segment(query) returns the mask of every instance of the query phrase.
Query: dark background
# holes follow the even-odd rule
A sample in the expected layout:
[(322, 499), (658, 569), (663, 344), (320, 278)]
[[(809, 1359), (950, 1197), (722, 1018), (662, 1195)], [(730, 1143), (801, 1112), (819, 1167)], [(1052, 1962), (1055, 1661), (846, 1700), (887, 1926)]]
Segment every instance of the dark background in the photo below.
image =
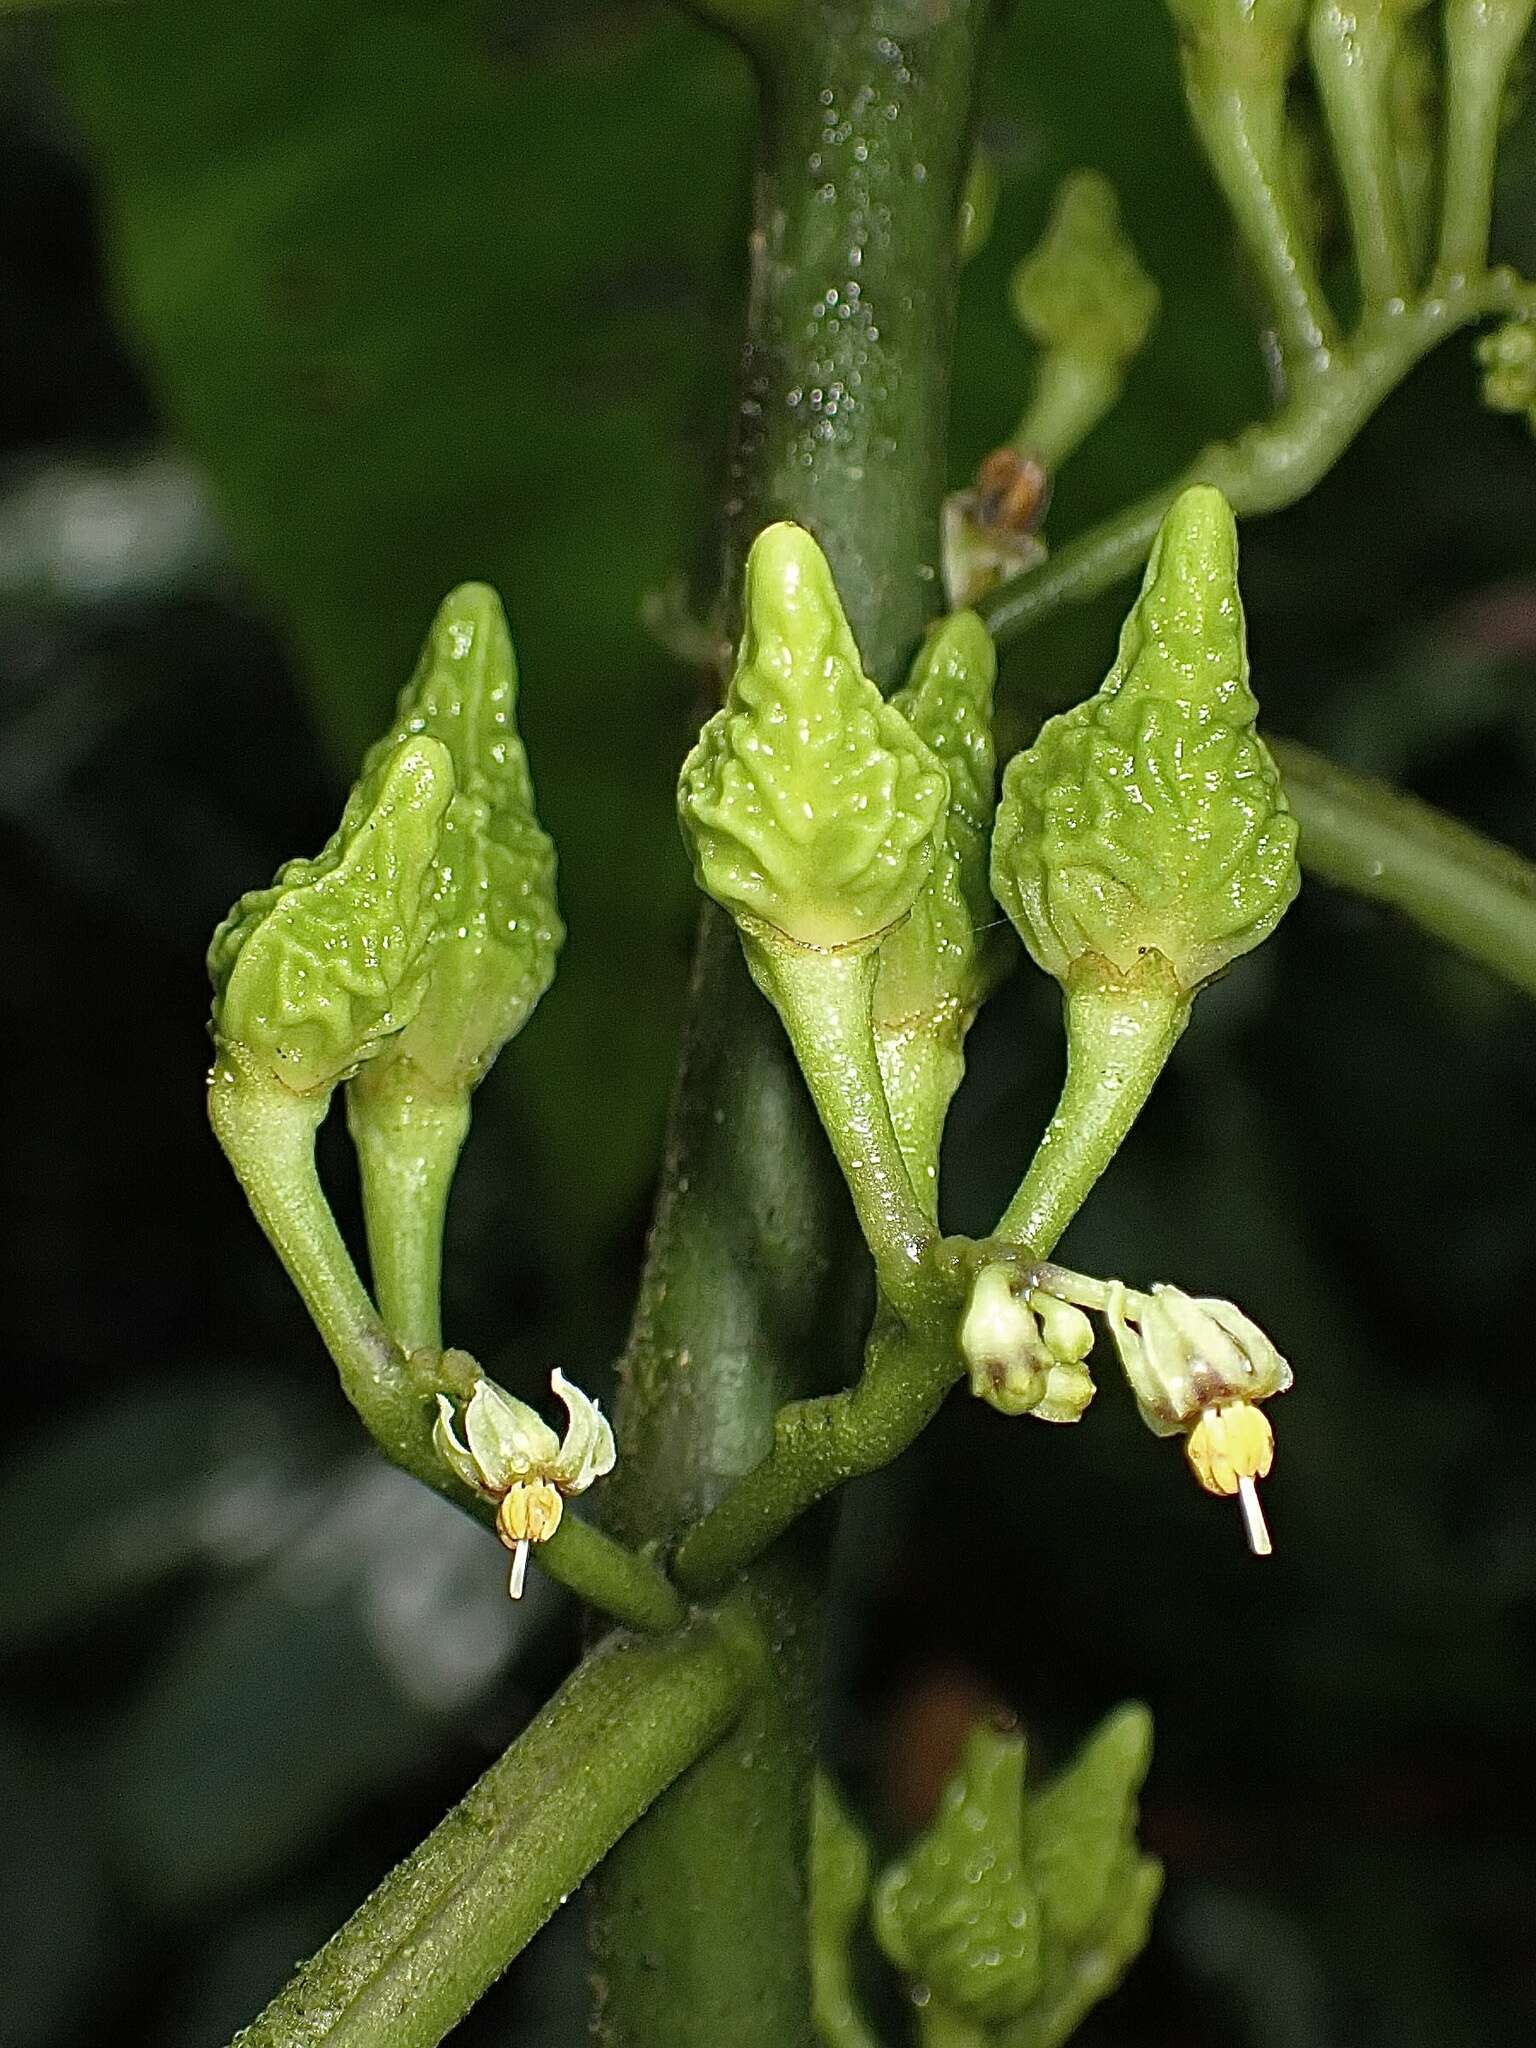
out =
[[(104, 2042), (216, 2048), (505, 1743), (577, 1652), (578, 1617), (541, 1576), (515, 1611), (486, 1538), (370, 1455), (202, 1122), (204, 943), (231, 898), (328, 834), (349, 765), (399, 687), (436, 599), (468, 574), (505, 590), (524, 667), (523, 719), (572, 934), (556, 988), (482, 1095), (452, 1214), (447, 1322), (501, 1380), (532, 1391), (554, 1363), (605, 1392), (641, 1247), (685, 966), (690, 892), (670, 805), (697, 685), (640, 623), (644, 600), (706, 604), (740, 303), (751, 103), (744, 67), (680, 14), (644, 6), (139, 1), (4, 24), (0, 42), (0, 1000), (6, 1025), (5, 1421), (0, 1479), (0, 2034), (18, 2048)], [(1149, 1955), (1079, 2037), (1102, 2048), (1464, 2048), (1536, 2031), (1536, 1831), (1531, 1786), (1536, 1526), (1532, 1013), (1518, 997), (1376, 913), (1311, 886), (1275, 938), (1206, 997), (1150, 1112), (1067, 1242), (1077, 1265), (1236, 1297), (1295, 1361), (1269, 1502), (1279, 1555), (1253, 1565), (1236, 1525), (1140, 1427), (1110, 1365), (1079, 1429), (1039, 1430), (956, 1401), (902, 1467), (863, 1486), (842, 1542), (831, 1751), (883, 1841), (920, 1820), (969, 1714), (1007, 1704), (1051, 1761), (1121, 1697), (1146, 1698), (1158, 1719), (1143, 1831), (1170, 1874)], [(1536, 855), (1536, 454), (1522, 423), (1483, 414), (1467, 337), (1420, 370), (1311, 500), (1243, 535), (1255, 678), (1268, 725), (1395, 778)], [(1024, 0), (989, 75), (985, 133), (1002, 191), (991, 241), (963, 277), (954, 423), (955, 483), (1017, 416), (1030, 372), (1003, 290), (1067, 168), (1105, 169), (1165, 307), (1125, 402), (1060, 481), (1049, 530), (1061, 540), (1263, 405), (1251, 307), (1219, 207), (1189, 142), (1157, 0)], [(1026, 967), (983, 1016), (946, 1163), (947, 1221), (980, 1230), (1003, 1203), (1048, 1112), (1061, 1058), (1054, 992)], [(454, 2039), (565, 2048), (581, 2039), (581, 1951), (565, 1915)], [(1008, 744), (1103, 673), (1124, 593), (1040, 633), (1007, 661)], [(1500, 253), (1536, 269), (1536, 120), (1518, 112), (1505, 151)], [(325, 1157), (344, 1219), (355, 1220), (344, 1140)]]

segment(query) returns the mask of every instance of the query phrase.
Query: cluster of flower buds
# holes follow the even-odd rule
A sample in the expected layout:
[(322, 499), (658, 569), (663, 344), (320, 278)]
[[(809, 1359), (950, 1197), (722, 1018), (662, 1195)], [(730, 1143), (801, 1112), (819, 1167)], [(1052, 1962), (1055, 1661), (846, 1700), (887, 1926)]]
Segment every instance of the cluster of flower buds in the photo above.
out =
[(1143, 1420), (1157, 1436), (1184, 1435), (1187, 1460), (1201, 1485), (1214, 1495), (1238, 1498), (1250, 1547), (1258, 1555), (1270, 1554), (1271, 1542), (1256, 1489), (1274, 1460), (1272, 1427), (1258, 1404), (1292, 1386), (1291, 1367), (1260, 1328), (1230, 1302), (1191, 1295), (1162, 1283), (1143, 1293), (1048, 1263), (1020, 1271), (1000, 1262), (983, 1267), (973, 1285), (958, 1337), (973, 1393), (1006, 1415), (1030, 1414), (1047, 1421), (1076, 1421), (1094, 1395), (1085, 1361), (1094, 1341), (1087, 1309), (1103, 1314)]
[(439, 1414), (433, 1433), (437, 1450), (451, 1470), (474, 1492), (497, 1503), (496, 1528), (501, 1541), (514, 1553), (508, 1591), (515, 1600), (522, 1594), (530, 1545), (547, 1541), (559, 1527), (565, 1499), (579, 1494), (613, 1469), (616, 1454), (612, 1430), (600, 1407), (556, 1369), (550, 1385), (568, 1411), (569, 1423), (562, 1441), (533, 1409), (482, 1376), (476, 1381), (462, 1416), (463, 1439), (455, 1431), (454, 1405), (445, 1394), (438, 1397)]

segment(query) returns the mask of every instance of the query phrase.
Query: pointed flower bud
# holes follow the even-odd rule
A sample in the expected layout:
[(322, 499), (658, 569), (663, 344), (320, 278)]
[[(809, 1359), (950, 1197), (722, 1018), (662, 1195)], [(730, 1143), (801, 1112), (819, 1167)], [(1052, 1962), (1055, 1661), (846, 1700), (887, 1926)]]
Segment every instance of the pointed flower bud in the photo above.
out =
[(1098, 694), (1046, 723), (1034, 745), (1009, 762), (993, 840), (993, 888), (1038, 963), (1064, 984), (1076, 962), (1101, 961), (1127, 977), (1153, 952), (1166, 959), (1187, 995), (1269, 934), (1297, 892), (1296, 832), (1273, 761), (1256, 731), (1236, 570), (1236, 531), (1230, 507), (1218, 491), (1199, 485), (1179, 496), (1159, 530), (1140, 595), (1125, 622), (1116, 662)]
[(454, 1404), (440, 1393), (433, 1439), (439, 1455), (466, 1487), (498, 1503), (497, 1529), (503, 1543), (515, 1553), (510, 1589), (514, 1599), (522, 1593), (529, 1545), (547, 1540), (560, 1525), (564, 1499), (581, 1493), (614, 1468), (616, 1453), (611, 1427), (598, 1406), (556, 1368), (550, 1385), (567, 1409), (569, 1421), (563, 1440), (532, 1408), (482, 1376), (476, 1380), (462, 1417), (463, 1438), (455, 1432)]
[(1104, 1722), (1066, 1769), (1043, 1789), (1025, 1791), (1025, 1739), (1014, 1731), (974, 1729), (929, 1829), (882, 1876), (874, 1893), (872, 1916), (877, 1939), (890, 1960), (937, 2007), (974, 2027), (999, 2028), (1013, 2048), (1061, 2048), (1092, 2005), (1110, 1991), (1144, 1944), (1161, 1881), (1160, 1866), (1140, 1853), (1136, 1840), (1137, 1796), (1149, 1762), (1151, 1731), (1146, 1709), (1128, 1705)]
[(1147, 339), (1160, 299), (1155, 283), (1146, 275), (1122, 230), (1115, 187), (1098, 172), (1079, 171), (1064, 180), (1056, 194), (1052, 215), (1040, 244), (1017, 266), (1010, 284), (1010, 298), (1018, 323), (1040, 346), (1120, 365), (1132, 358)]
[(406, 739), (419, 734), (444, 745), (453, 760), (453, 788), (432, 877), (428, 990), (415, 1015), (390, 1051), (393, 1058), (408, 1060), (440, 1090), (467, 1089), (476, 1084), (506, 1042), (520, 1030), (552, 979), (564, 931), (555, 905), (555, 851), (536, 818), (531, 777), (516, 723), (517, 666), (505, 615), (496, 592), (484, 584), (464, 584), (444, 599), (431, 625), (412, 678), (401, 695), (393, 727), (366, 758), (364, 773)]
[(297, 1095), (324, 1096), (413, 1020), (427, 993), (429, 940), (435, 923), (434, 866), (454, 785), (449, 751), (433, 737), (413, 737), (378, 753), (352, 793), (337, 831), (319, 856), (287, 862), (270, 887), (244, 895), (214, 934), (207, 961), (215, 992), (211, 1030), (218, 1050), (244, 1069), (263, 1072)]
[(782, 522), (760, 533), (747, 560), (744, 632), (725, 704), (706, 724), (680, 775), (679, 812), (700, 887), (742, 924), (764, 926), (800, 947), (827, 950), (870, 946), (911, 911), (940, 852), (949, 793), (945, 769), (865, 675), (824, 554), (804, 529)]
[(961, 612), (948, 616), (932, 633), (917, 658), (910, 681), (891, 701), (946, 770), (949, 786), (943, 845), (908, 918), (889, 933), (879, 949), (872, 1010), (880, 1072), (912, 1183), (936, 1200), (937, 1163), (945, 1116), (964, 1071), (963, 1040), (1003, 961), (988, 882), (988, 849), (995, 798), (996, 766), (991, 724), (996, 658), (987, 630), (975, 613)]

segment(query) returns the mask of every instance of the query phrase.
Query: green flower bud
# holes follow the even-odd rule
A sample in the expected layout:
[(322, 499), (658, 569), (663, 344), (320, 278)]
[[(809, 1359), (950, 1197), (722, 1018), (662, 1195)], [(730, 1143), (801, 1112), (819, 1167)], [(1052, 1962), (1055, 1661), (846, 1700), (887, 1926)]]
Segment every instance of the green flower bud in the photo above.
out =
[(352, 793), (337, 831), (318, 857), (286, 863), (270, 887), (244, 895), (214, 934), (207, 961), (215, 992), (211, 1030), (221, 1056), (239, 1067), (264, 1072), (297, 1095), (326, 1095), (414, 1019), (427, 993), (430, 937), (435, 924), (435, 863), (454, 786), (450, 753), (438, 739), (421, 735), (378, 754)]
[(1143, 269), (1121, 226), (1118, 199), (1113, 185), (1097, 172), (1077, 171), (1061, 183), (1042, 242), (1016, 267), (1009, 286), (1010, 299), (1017, 322), (1040, 347), (1122, 370), (1145, 344), (1159, 309), (1159, 289)]
[(1083, 1364), (1093, 1345), (1093, 1327), (1080, 1308), (1035, 1290), (1021, 1297), (1011, 1268), (1001, 1263), (987, 1266), (977, 1275), (958, 1333), (959, 1348), (967, 1366), (971, 1393), (1006, 1416), (1030, 1414), (1049, 1422), (1076, 1422), (1094, 1396), (1094, 1385)]
[(1065, 1770), (1043, 1790), (1025, 1796), (1025, 1743), (1020, 1734), (974, 1730), (932, 1825), (876, 1885), (873, 1914), (877, 1939), (892, 1962), (938, 2006), (999, 2032), (1008, 2048), (1060, 2048), (1094, 2002), (1108, 1994), (1143, 1945), (1162, 1878), (1157, 1862), (1140, 1854), (1136, 1840), (1136, 1798), (1149, 1761), (1151, 1729), (1145, 1709), (1130, 1705), (1107, 1719)]
[(1038, 1889), (1026, 1867), (1023, 1837), (1025, 1746), (1022, 1736), (981, 1727), (971, 1732), (957, 1773), (945, 1789), (938, 1813), (927, 1831), (880, 1878), (873, 1899), (873, 1923), (878, 1942), (893, 1965), (942, 2004), (988, 2026), (1009, 2020), (1027, 2008), (1043, 1981), (1042, 1912)]
[(1287, 1390), (1292, 1385), (1291, 1367), (1261, 1330), (1229, 1301), (1191, 1297), (1176, 1287), (1158, 1283), (1149, 1294), (1134, 1293), (1112, 1282), (1106, 1311), (1120, 1357), (1144, 1421), (1155, 1435), (1166, 1436), (1190, 1430), (1204, 1411), (1239, 1402), (1257, 1402)]
[(946, 617), (929, 638), (915, 663), (912, 678), (891, 702), (948, 773), (949, 795), (942, 848), (908, 918), (887, 935), (879, 950), (872, 1011), (881, 1076), (908, 1171), (934, 1210), (939, 1146), (948, 1105), (964, 1073), (963, 1040), (1002, 963), (988, 881), (988, 844), (995, 799), (995, 752), (990, 725), (996, 657), (985, 628), (975, 614), (964, 612)]
[(1139, 1852), (1136, 1836), (1138, 1794), (1150, 1759), (1152, 1724), (1145, 1707), (1129, 1704), (1107, 1718), (1082, 1746), (1072, 1763), (1030, 1801), (1025, 1810), (1026, 1855), (1040, 1892), (1045, 1920), (1044, 1980), (1028, 2011), (1008, 2030), (1008, 2048), (1057, 2048), (1071, 2037), (1092, 2005), (1109, 1994), (1145, 1945), (1163, 1877), (1159, 1863)]
[(1236, 568), (1236, 531), (1230, 508), (1218, 490), (1201, 486), (1183, 491), (1162, 522), (1141, 589), (1123, 628), (1117, 659), (1098, 694), (1045, 724), (1036, 742), (1007, 765), (993, 841), (992, 887), (1038, 963), (1065, 984), (1075, 962), (1105, 963), (1129, 977), (1150, 952), (1168, 961), (1183, 992), (1191, 993), (1268, 935), (1297, 892), (1296, 832), (1272, 758), (1256, 732)]
[(1536, 321), (1516, 319), (1506, 322), (1479, 340), (1475, 351), (1483, 371), (1482, 402), (1494, 411), (1525, 415), (1530, 426), (1536, 432)]
[(870, 946), (909, 912), (922, 891), (941, 849), (948, 790), (943, 767), (865, 675), (824, 554), (805, 530), (782, 522), (760, 533), (747, 560), (744, 633), (725, 704), (706, 724), (681, 773), (678, 808), (700, 887), (742, 924), (764, 926), (800, 947), (828, 950)]
[(394, 726), (366, 757), (364, 772), (410, 735), (423, 735), (442, 743), (453, 758), (453, 788), (433, 875), (428, 990), (413, 1019), (390, 1050), (443, 1091), (473, 1088), (508, 1040), (518, 1032), (549, 985), (564, 934), (554, 898), (555, 854), (536, 817), (527, 759), (516, 728), (517, 668), (505, 614), (494, 590), (473, 582), (456, 588), (438, 608), (414, 673), (401, 696)]

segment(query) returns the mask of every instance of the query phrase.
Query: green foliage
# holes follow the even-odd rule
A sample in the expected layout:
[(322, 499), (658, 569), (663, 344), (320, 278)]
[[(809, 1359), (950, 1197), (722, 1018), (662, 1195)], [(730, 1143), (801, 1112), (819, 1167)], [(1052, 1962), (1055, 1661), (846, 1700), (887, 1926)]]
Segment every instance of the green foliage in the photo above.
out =
[(1077, 960), (1095, 956), (1127, 976), (1153, 950), (1170, 963), (1183, 990), (1192, 992), (1270, 932), (1297, 891), (1296, 834), (1273, 763), (1256, 731), (1236, 570), (1236, 524), (1219, 492), (1196, 486), (1180, 496), (1157, 535), (1140, 594), (1124, 624), (1117, 659), (1098, 694), (1047, 723), (1034, 744), (1006, 769), (993, 849), (993, 887), (1039, 965), (1062, 981)]
[(410, 1022), (427, 994), (429, 940), (436, 917), (434, 865), (453, 788), (452, 758), (440, 740), (424, 737), (402, 741), (376, 757), (350, 797), (340, 826), (318, 857), (287, 862), (271, 887), (246, 894), (214, 933), (207, 961), (215, 992), (212, 1031), (219, 1050), (256, 1063), (296, 1095), (328, 1092)]
[(869, 1889), (871, 1858), (869, 1841), (844, 1806), (834, 1782), (823, 1772), (815, 1780), (811, 1836), (809, 1894), (813, 2020), (824, 2048), (879, 2048), (859, 2010), (854, 1989), (853, 1949)]
[(1111, 1991), (1144, 1943), (1161, 1882), (1160, 1866), (1136, 1847), (1136, 1799), (1150, 1760), (1151, 1722), (1145, 1708), (1127, 1705), (1106, 1720), (1063, 1771), (1043, 1789), (1026, 1793), (1023, 1736), (979, 1727), (972, 1734), (931, 1827), (878, 1881), (873, 1908), (876, 1934), (890, 1960), (935, 2003), (977, 2022), (997, 2048), (1060, 2048), (1093, 2004)]
[(367, 754), (364, 778), (393, 750), (417, 734), (442, 743), (453, 761), (453, 794), (443, 819), (430, 896), (429, 988), (414, 1017), (390, 1047), (385, 1062), (408, 1061), (443, 1091), (468, 1089), (480, 1080), (504, 1043), (519, 1031), (551, 981), (564, 932), (555, 904), (555, 851), (537, 820), (527, 760), (516, 726), (517, 667), (504, 613), (494, 590), (469, 583), (452, 592), (438, 609), (413, 676), (402, 693), (393, 726)]
[(910, 912), (940, 855), (949, 787), (945, 769), (865, 675), (824, 554), (805, 530), (783, 522), (759, 534), (747, 561), (743, 637), (724, 706), (707, 722), (681, 773), (678, 808), (701, 888), (748, 926), (761, 923), (799, 946), (823, 950), (868, 946)]

